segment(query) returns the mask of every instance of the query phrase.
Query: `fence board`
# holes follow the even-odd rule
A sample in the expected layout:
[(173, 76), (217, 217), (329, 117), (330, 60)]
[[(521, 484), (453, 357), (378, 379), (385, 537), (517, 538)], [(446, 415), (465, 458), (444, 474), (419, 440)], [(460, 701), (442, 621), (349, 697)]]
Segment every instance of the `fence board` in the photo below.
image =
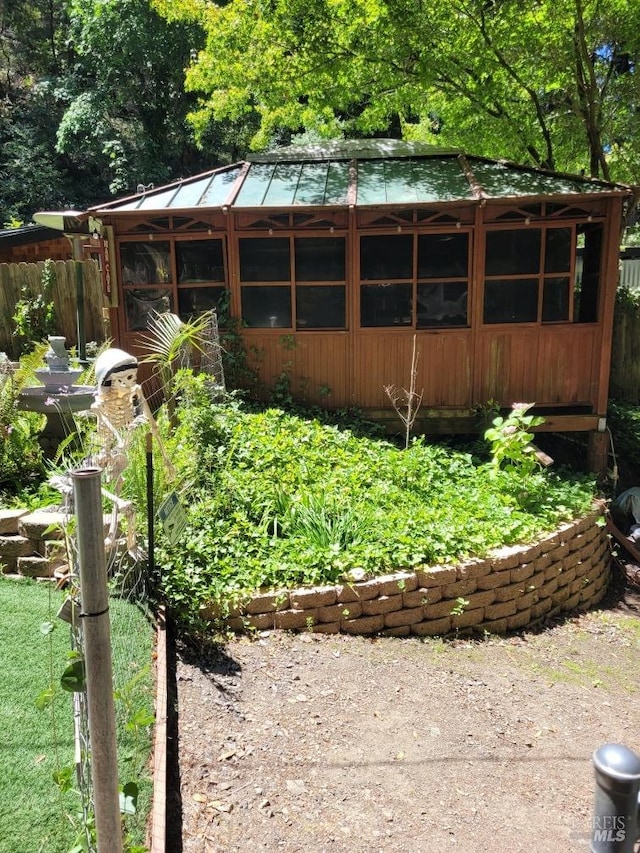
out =
[[(101, 343), (109, 336), (109, 329), (104, 319), (103, 310), (107, 305), (103, 297), (100, 272), (97, 262), (91, 259), (80, 262), (70, 261), (55, 261), (55, 280), (52, 290), (52, 297), (57, 334), (65, 336), (68, 347), (77, 346), (77, 262), (82, 272), (85, 308), (84, 315), (86, 340)], [(15, 357), (16, 347), (13, 318), (17, 302), (21, 299), (23, 290), (31, 299), (42, 291), (42, 278), (46, 263), (42, 262), (34, 263), (0, 264), (0, 349)]]

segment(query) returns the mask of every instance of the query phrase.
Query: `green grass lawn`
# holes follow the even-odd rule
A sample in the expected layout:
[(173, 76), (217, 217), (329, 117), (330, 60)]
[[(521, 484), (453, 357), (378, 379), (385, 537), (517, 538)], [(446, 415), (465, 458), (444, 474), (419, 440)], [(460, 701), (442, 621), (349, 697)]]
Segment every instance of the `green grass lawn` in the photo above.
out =
[[(0, 776), (0, 853), (64, 853), (71, 848), (81, 828), (79, 821), (80, 799), (74, 790), (62, 795), (53, 780), (53, 772), (72, 765), (74, 756), (71, 694), (59, 690), (59, 678), (66, 665), (70, 645), (69, 628), (55, 616), (62, 596), (46, 584), (0, 579), (0, 753), (2, 765)], [(135, 780), (141, 787), (139, 810), (130, 829), (132, 838), (139, 844), (144, 840), (144, 827), (152, 790), (148, 770), (151, 737), (149, 715), (153, 707), (151, 660), (153, 629), (145, 615), (134, 606), (118, 600), (112, 603), (112, 637), (115, 689), (122, 697), (116, 703), (121, 784)], [(50, 707), (38, 711), (35, 700), (52, 684), (55, 688), (55, 699)], [(57, 627), (50, 634), (44, 635), (39, 627), (48, 620)]]

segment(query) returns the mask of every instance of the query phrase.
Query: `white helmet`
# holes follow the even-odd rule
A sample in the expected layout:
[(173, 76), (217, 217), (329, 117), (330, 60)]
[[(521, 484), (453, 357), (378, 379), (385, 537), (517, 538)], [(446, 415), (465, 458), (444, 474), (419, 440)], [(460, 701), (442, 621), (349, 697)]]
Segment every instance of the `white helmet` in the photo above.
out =
[(95, 375), (98, 388), (111, 386), (111, 378), (112, 374), (130, 370), (137, 370), (138, 365), (138, 361), (136, 357), (120, 349), (114, 348), (110, 348), (101, 353), (96, 359), (95, 364)]

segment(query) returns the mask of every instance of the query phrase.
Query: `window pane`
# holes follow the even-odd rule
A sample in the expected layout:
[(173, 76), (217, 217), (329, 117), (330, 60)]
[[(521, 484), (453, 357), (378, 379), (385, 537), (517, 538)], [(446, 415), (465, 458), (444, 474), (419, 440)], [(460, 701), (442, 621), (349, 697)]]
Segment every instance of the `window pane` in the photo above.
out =
[(569, 277), (567, 277), (545, 279), (544, 284), (542, 316), (542, 322), (552, 322), (567, 321), (569, 317)]
[(537, 319), (538, 279), (513, 280), (485, 281), (484, 310), (484, 322), (488, 324), (497, 323), (535, 322)]
[(468, 273), (468, 233), (452, 233), (448, 234), (420, 235), (418, 239), (418, 278), (441, 278), (466, 277)]
[(545, 264), (545, 272), (566, 272), (570, 271), (572, 246), (572, 232), (570, 228), (554, 228), (546, 230)]
[(242, 318), (249, 327), (270, 328), (290, 328), (292, 324), (290, 286), (246, 286), (241, 289), (242, 297)]
[(541, 230), (536, 228), (527, 229), (492, 231), (486, 233), (486, 253), (485, 266), (486, 275), (510, 275), (538, 273), (540, 268)]
[(242, 281), (290, 281), (289, 239), (281, 237), (269, 237), (267, 238), (243, 238), (239, 239), (240, 265), (240, 276)]
[(418, 328), (432, 327), (467, 326), (467, 281), (463, 282), (433, 283), (419, 283), (417, 291), (417, 324)]
[(298, 329), (345, 328), (345, 286), (306, 286), (296, 287), (296, 320)]
[(178, 311), (181, 318), (186, 319), (189, 317), (203, 313), (209, 310), (217, 310), (218, 305), (225, 292), (225, 287), (194, 287), (192, 288), (180, 288), (178, 291)]
[(361, 285), (361, 327), (388, 326), (410, 326), (412, 322), (412, 286), (408, 284), (396, 284), (392, 285)]
[(296, 265), (295, 276), (297, 281), (345, 281), (345, 241), (343, 237), (333, 238), (322, 238), (295, 238), (295, 261)]
[(579, 227), (579, 231), (584, 237), (584, 245), (582, 257), (582, 270), (580, 278), (576, 283), (576, 287), (574, 319), (578, 322), (596, 322), (598, 318), (598, 310), (600, 282), (600, 272), (602, 257), (603, 228), (601, 224), (588, 224)]
[(378, 236), (362, 236), (360, 243), (360, 249), (361, 279), (366, 280), (391, 279), (411, 279), (413, 275), (413, 237), (409, 235), (380, 235)]
[(172, 311), (171, 296), (170, 291), (157, 289), (137, 289), (129, 288), (124, 290), (124, 302), (127, 331), (148, 330), (148, 319), (152, 312), (163, 313)]
[(120, 244), (120, 252), (122, 272), (122, 281), (124, 285), (154, 284), (167, 283), (170, 279), (170, 244), (166, 241), (151, 241), (147, 242), (129, 242)]
[(177, 275), (179, 283), (215, 281), (225, 281), (222, 243), (221, 239), (188, 242), (184, 241), (176, 242)]

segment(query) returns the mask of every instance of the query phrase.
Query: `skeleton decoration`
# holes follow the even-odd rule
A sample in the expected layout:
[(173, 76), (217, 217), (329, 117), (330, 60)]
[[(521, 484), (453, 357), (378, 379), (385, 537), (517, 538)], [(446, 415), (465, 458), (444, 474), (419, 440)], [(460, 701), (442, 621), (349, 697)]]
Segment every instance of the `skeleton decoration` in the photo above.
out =
[(127, 450), (132, 430), (141, 423), (147, 422), (159, 447), (170, 479), (175, 476), (175, 469), (167, 456), (154, 418), (137, 380), (138, 361), (135, 357), (118, 348), (111, 348), (98, 355), (95, 364), (97, 390), (91, 410), (96, 414), (98, 451), (95, 460), (105, 473), (114, 493), (103, 491), (106, 497), (113, 501), (127, 519), (129, 551), (135, 551), (135, 530), (134, 511), (131, 504), (119, 497), (123, 474), (127, 464)]

